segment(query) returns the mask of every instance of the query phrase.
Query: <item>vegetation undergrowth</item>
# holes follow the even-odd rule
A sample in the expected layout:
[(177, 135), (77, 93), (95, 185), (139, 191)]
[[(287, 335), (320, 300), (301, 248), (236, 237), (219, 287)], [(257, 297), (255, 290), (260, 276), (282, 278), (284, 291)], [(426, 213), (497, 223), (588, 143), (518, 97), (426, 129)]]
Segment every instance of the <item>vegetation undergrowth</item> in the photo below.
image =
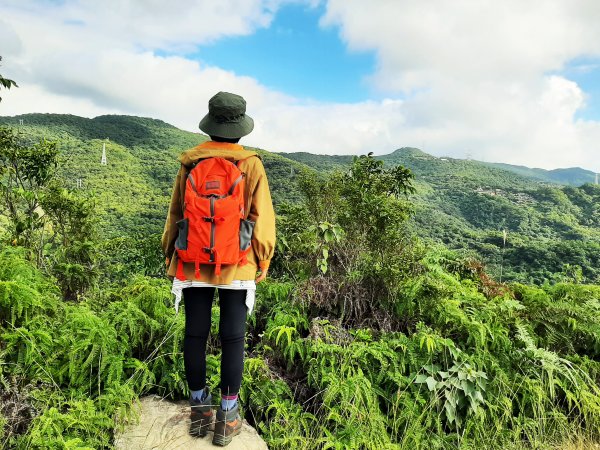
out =
[[(499, 283), (488, 276), (479, 261), (462, 257), (442, 247), (422, 243), (404, 226), (411, 213), (412, 174), (400, 166), (391, 169), (370, 157), (359, 157), (348, 171), (339, 171), (324, 179), (301, 175), (304, 203), (281, 205), (278, 221), (278, 247), (270, 281), (260, 284), (255, 312), (250, 316), (241, 400), (245, 415), (273, 449), (407, 449), (556, 448), (566, 442), (597, 442), (600, 438), (600, 286), (571, 283), (532, 285)], [(100, 242), (94, 232), (93, 205), (56, 186), (59, 181), (46, 174), (8, 199), (18, 206), (0, 247), (0, 446), (11, 448), (112, 448), (116, 431), (136, 418), (135, 399), (150, 392), (174, 399), (187, 398), (182, 349), (184, 314), (174, 314), (168, 280), (147, 275), (161, 255), (140, 262), (133, 250), (111, 266), (111, 253), (125, 246)], [(218, 308), (215, 304), (207, 365), (209, 386), (216, 388), (219, 379)], [(27, 208), (38, 213), (35, 221), (23, 222)], [(18, 160), (30, 161), (28, 152), (12, 155)], [(3, 183), (10, 178), (10, 166), (3, 166)]]
[(264, 338), (256, 347), (257, 361), (267, 361), (270, 372), (256, 395), (255, 383), (245, 383), (250, 408), (260, 429), (273, 448), (551, 448), (576, 435), (597, 441), (600, 427), (600, 314), (600, 286), (563, 283), (538, 287), (494, 282), (476, 260), (462, 258), (442, 247), (426, 247), (406, 234), (401, 225), (411, 208), (404, 196), (411, 178), (399, 169), (389, 170), (369, 157), (356, 158), (350, 172), (335, 173), (328, 181), (304, 180), (307, 200), (303, 207), (291, 206), (280, 219), (280, 249), (275, 266), (289, 282), (275, 282), (263, 288), (256, 332)]

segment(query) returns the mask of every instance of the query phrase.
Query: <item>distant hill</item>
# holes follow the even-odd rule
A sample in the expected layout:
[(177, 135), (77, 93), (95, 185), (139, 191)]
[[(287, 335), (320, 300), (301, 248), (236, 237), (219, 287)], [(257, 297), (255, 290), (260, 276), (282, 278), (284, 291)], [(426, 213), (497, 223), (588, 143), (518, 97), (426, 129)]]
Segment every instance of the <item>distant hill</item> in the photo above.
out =
[(68, 114), (42, 114), (36, 113), (9, 117), (0, 117), (0, 123), (18, 126), (20, 119), (25, 124), (21, 127), (25, 131), (33, 131), (37, 128), (51, 128), (54, 135), (66, 134), (83, 141), (107, 138), (116, 143), (126, 147), (145, 146), (152, 146), (156, 144), (164, 144), (160, 139), (177, 137), (179, 142), (183, 136), (190, 145), (200, 134), (184, 132), (160, 120), (133, 116), (117, 115), (104, 115), (90, 119)]
[[(586, 280), (600, 280), (600, 186), (588, 183), (578, 186), (559, 184), (589, 179), (591, 172), (580, 169), (563, 169), (552, 171), (450, 158), (437, 158), (418, 149), (405, 147), (378, 157), (388, 165), (402, 164), (414, 173), (417, 192), (412, 198), (415, 212), (409, 226), (415, 234), (426, 240), (439, 241), (452, 248), (478, 255), (495, 277), (532, 282), (542, 282), (563, 269), (565, 264), (581, 266)], [(180, 130), (162, 121), (139, 117), (110, 115), (89, 119), (70, 115), (28, 114), (15, 117), (0, 117), (0, 124), (17, 126), (21, 118), (25, 124), (19, 127), (25, 138), (35, 140), (43, 137), (59, 141), (64, 159), (62, 173), (68, 186), (75, 189), (79, 178), (83, 182), (83, 193), (95, 196), (103, 232), (107, 237), (132, 232), (155, 236), (162, 232), (173, 181), (178, 168), (177, 157), (182, 151), (206, 140), (207, 136)], [(266, 169), (275, 204), (300, 201), (301, 196), (297, 181), (303, 171), (324, 175), (331, 170), (348, 168), (352, 160), (350, 155), (334, 156), (305, 153), (273, 153), (258, 149)], [(107, 148), (108, 166), (99, 165), (103, 142)], [(508, 240), (503, 240), (504, 229)]]
[(289, 159), (294, 160), (319, 171), (329, 171), (338, 168), (346, 168), (351, 164), (353, 156), (351, 155), (321, 155), (304, 152), (298, 152), (284, 153), (280, 152), (278, 154)]
[(481, 163), (494, 167), (509, 170), (524, 176), (538, 179), (543, 181), (568, 185), (580, 186), (586, 183), (595, 183), (595, 172), (577, 167), (573, 168), (562, 168), (549, 170), (537, 168), (530, 168), (522, 166), (499, 163)]
[[(489, 182), (488, 176), (493, 178), (502, 173), (497, 171), (486, 171), (484, 167), (510, 172), (520, 176), (513, 181), (522, 185), (528, 185), (541, 182), (577, 186), (595, 182), (595, 173), (589, 170), (578, 168), (566, 168), (549, 170), (502, 163), (494, 163), (443, 157), (436, 157), (428, 154), (416, 148), (404, 147), (396, 150), (390, 154), (374, 156), (379, 159), (393, 166), (398, 164), (411, 167), (415, 173), (419, 173), (423, 176), (446, 176), (470, 168), (477, 168), (481, 175), (480, 182)], [(291, 153), (279, 153), (287, 158), (295, 160), (321, 171), (346, 167), (351, 164), (352, 155), (316, 155), (304, 152), (293, 152)]]

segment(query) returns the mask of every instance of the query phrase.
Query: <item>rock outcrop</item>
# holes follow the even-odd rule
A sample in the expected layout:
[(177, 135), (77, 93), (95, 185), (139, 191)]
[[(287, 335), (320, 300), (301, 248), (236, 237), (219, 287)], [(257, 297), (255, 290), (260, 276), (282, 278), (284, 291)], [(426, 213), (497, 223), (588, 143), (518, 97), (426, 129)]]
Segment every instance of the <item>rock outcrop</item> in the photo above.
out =
[[(141, 406), (140, 419), (139, 423), (127, 426), (124, 432), (115, 438), (115, 448), (119, 450), (164, 450), (179, 449), (192, 450), (209, 449), (213, 450), (217, 447), (212, 444), (212, 431), (204, 438), (190, 436), (188, 432), (190, 423), (189, 414), (189, 405), (187, 401), (172, 402), (157, 396), (148, 396), (140, 399)], [(241, 433), (233, 438), (232, 442), (225, 448), (232, 450), (268, 450), (267, 445), (258, 434), (245, 420)]]

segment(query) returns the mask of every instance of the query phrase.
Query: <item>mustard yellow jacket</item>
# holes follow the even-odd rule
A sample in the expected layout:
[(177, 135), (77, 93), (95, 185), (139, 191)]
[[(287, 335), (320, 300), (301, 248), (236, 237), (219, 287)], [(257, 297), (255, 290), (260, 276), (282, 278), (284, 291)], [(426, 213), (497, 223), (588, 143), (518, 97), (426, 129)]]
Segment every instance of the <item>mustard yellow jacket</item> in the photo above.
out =
[[(264, 167), (256, 152), (245, 150), (241, 145), (236, 144), (208, 141), (182, 153), (179, 158), (181, 165), (174, 182), (172, 196), (161, 242), (164, 253), (171, 260), (166, 274), (172, 279), (175, 275), (177, 267), (177, 255), (175, 249), (175, 242), (178, 234), (176, 222), (183, 218), (183, 205), (187, 174), (194, 162), (201, 158), (220, 157), (234, 161), (239, 161), (239, 169), (246, 174), (245, 183), (245, 218), (255, 222), (252, 240), (252, 250), (247, 257), (248, 263), (242, 266), (232, 265), (223, 265), (219, 276), (214, 275), (214, 265), (202, 264), (200, 268), (200, 280), (212, 284), (228, 284), (233, 280), (250, 280), (255, 278), (258, 268), (267, 269), (274, 254), (275, 242), (275, 216), (269, 187)], [(195, 280), (193, 263), (183, 263), (184, 272), (188, 280)]]

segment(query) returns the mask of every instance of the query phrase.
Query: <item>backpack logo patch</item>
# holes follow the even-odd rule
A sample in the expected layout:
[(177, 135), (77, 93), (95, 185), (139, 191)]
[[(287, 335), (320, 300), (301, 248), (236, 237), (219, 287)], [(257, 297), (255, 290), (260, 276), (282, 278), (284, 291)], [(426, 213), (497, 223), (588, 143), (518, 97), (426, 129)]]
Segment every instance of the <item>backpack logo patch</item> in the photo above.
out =
[(208, 190), (216, 190), (220, 189), (220, 181), (216, 181), (216, 180), (214, 181), (207, 181), (205, 184), (205, 189)]

